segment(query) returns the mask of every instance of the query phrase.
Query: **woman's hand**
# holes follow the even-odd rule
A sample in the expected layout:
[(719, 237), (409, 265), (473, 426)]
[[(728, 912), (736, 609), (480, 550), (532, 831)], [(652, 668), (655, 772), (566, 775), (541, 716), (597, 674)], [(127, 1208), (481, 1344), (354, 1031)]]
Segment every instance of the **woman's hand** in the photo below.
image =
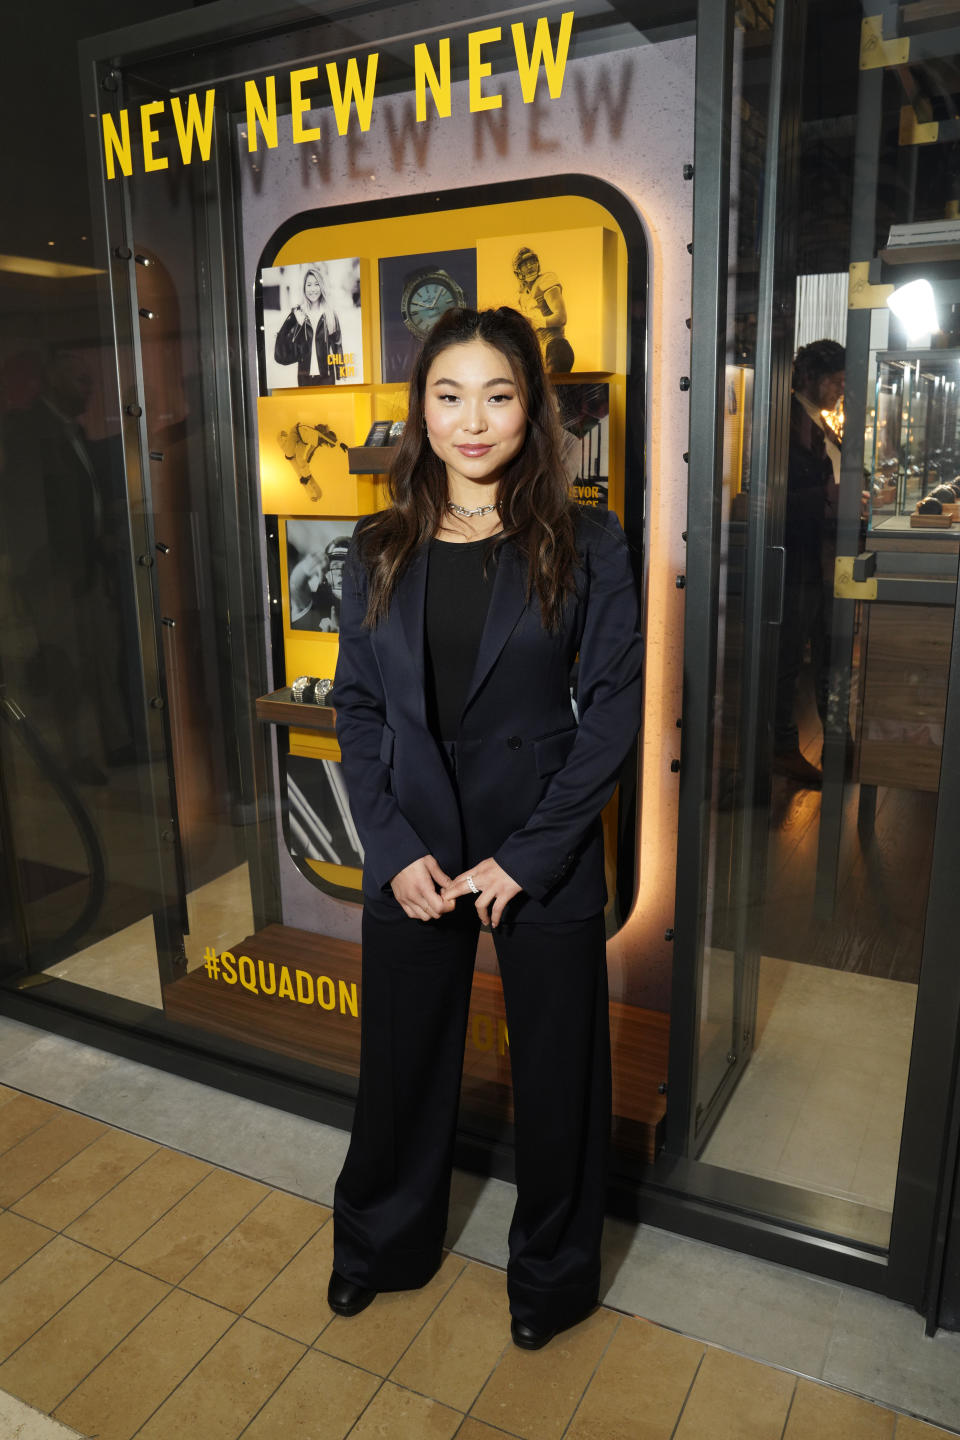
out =
[(426, 921), (436, 918), (454, 909), (454, 900), (445, 898), (442, 892), (453, 884), (432, 855), (427, 855), (413, 862), (395, 875), (390, 884), (394, 896), (408, 917)]
[(303, 309), (299, 306), (295, 306), (292, 312), (297, 321), (298, 325), (303, 326), (306, 322), (307, 316)]
[(475, 906), (482, 924), (495, 928), (499, 923), (506, 904), (523, 890), (521, 886), (509, 876), (493, 858), (487, 858), (444, 885), (442, 892), (443, 899), (452, 902), (459, 896), (474, 893), (467, 879), (472, 879), (480, 893), (476, 897)]

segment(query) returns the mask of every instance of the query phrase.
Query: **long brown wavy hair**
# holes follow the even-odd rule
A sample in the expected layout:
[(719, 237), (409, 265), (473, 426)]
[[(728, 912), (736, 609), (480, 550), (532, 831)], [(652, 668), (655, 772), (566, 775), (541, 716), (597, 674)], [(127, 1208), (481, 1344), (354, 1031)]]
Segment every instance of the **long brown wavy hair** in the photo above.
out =
[(575, 505), (569, 500), (569, 485), (562, 462), (562, 431), (555, 396), (546, 378), (538, 339), (530, 323), (512, 307), (478, 311), (466, 308), (451, 309), (438, 320), (423, 343), (411, 376), (406, 426), (388, 480), (391, 507), (357, 528), (358, 551), (370, 584), (365, 625), (374, 627), (387, 615), (397, 583), (418, 548), (438, 534), (448, 498), (446, 469), (430, 446), (424, 422), (424, 399), (428, 372), (437, 356), (451, 346), (482, 340), (500, 352), (510, 366), (528, 421), (524, 443), (500, 479), (497, 499), (504, 529), (491, 542), (492, 558), (504, 542), (512, 540), (527, 564), (527, 600), (537, 594), (545, 629), (558, 629), (566, 593), (573, 590), (578, 559), (575, 544)]

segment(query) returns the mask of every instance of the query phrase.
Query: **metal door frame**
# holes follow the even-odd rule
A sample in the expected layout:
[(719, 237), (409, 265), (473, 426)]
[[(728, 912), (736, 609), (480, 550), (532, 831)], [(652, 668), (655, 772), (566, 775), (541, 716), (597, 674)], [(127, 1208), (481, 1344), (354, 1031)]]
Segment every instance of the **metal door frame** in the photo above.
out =
[(698, 55), (694, 179), (693, 308), (684, 673), (695, 681), (685, 684), (678, 857), (667, 1146), (672, 1153), (690, 1157), (717, 1122), (753, 1051), (759, 961), (758, 906), (752, 903), (762, 891), (766, 862), (771, 732), (764, 718), (772, 702), (783, 573), (775, 558), (782, 545), (792, 360), (793, 276), (788, 259), (795, 240), (790, 211), (789, 167), (795, 164), (806, 3), (777, 4), (771, 42), (770, 96), (761, 240), (743, 629), (744, 668), (741, 681), (739, 777), (743, 783), (734, 830), (736, 890), (741, 899), (736, 918), (733, 1041), (727, 1072), (705, 1107), (698, 1109), (699, 1044), (709, 850), (717, 638), (728, 278), (727, 273), (734, 3), (702, 0), (698, 17)]

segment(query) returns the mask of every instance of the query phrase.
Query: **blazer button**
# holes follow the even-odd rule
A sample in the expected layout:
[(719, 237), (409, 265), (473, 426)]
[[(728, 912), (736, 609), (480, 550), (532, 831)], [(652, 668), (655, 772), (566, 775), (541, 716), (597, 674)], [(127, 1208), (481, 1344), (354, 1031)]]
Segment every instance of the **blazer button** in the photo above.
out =
[(514, 735), (507, 738), (507, 746), (512, 750), (517, 750), (522, 748), (522, 739), (518, 736)]

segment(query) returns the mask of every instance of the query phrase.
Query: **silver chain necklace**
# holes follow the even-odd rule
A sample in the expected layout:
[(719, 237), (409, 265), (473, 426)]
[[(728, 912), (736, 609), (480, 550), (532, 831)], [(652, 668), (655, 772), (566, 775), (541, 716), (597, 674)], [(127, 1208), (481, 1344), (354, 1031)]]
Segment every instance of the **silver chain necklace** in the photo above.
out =
[(447, 507), (451, 512), (460, 518), (472, 518), (484, 516), (496, 510), (498, 507), (497, 503), (482, 506), (472, 509), (468, 509), (454, 502), (447, 500)]

